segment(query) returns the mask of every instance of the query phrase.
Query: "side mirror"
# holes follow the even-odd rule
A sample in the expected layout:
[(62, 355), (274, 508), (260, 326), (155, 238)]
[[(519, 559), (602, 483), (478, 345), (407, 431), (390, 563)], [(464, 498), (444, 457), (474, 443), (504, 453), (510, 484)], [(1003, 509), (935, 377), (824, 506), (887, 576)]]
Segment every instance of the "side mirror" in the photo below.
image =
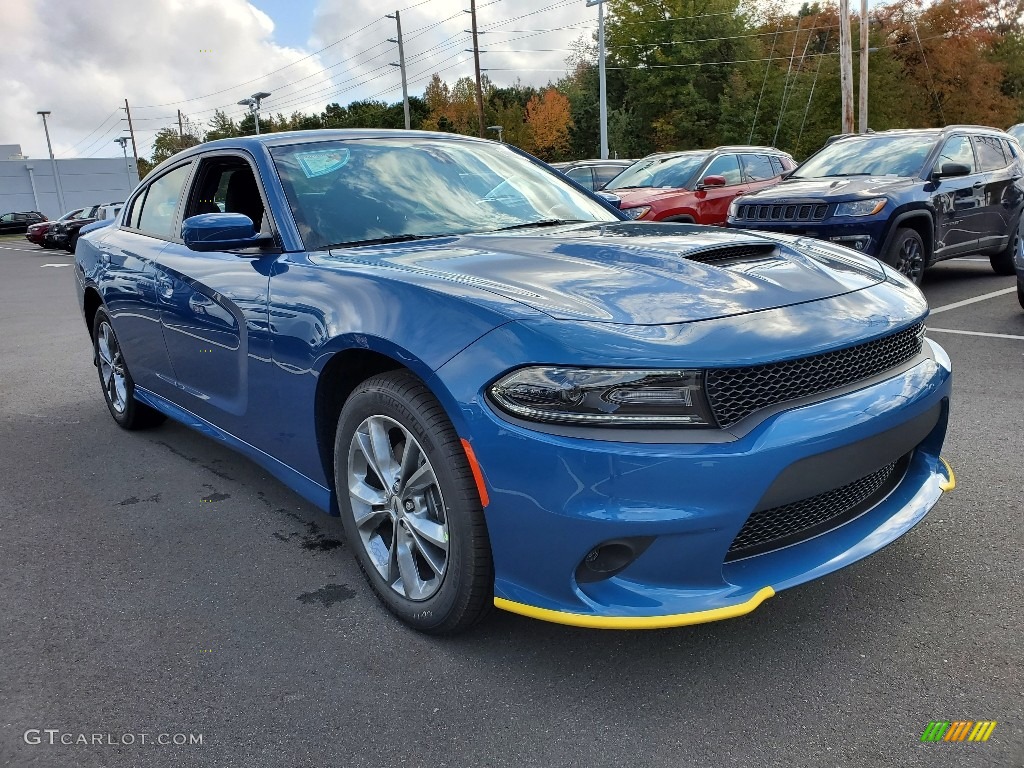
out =
[(621, 208), (621, 198), (613, 193), (598, 190), (595, 194), (596, 194), (617, 209)]
[(205, 213), (186, 218), (182, 225), (182, 238), (186, 246), (191, 250), (200, 252), (221, 251), (231, 250), (269, 245), (273, 241), (269, 236), (257, 234), (252, 220), (247, 216), (237, 213)]
[(701, 183), (701, 187), (705, 188), (716, 187), (723, 187), (727, 184), (725, 177), (720, 175), (710, 175), (705, 177)]
[(945, 163), (940, 167), (939, 171), (933, 173), (933, 178), (937, 179), (942, 178), (955, 177), (959, 177), (968, 175), (972, 172), (970, 167), (964, 164), (958, 163)]

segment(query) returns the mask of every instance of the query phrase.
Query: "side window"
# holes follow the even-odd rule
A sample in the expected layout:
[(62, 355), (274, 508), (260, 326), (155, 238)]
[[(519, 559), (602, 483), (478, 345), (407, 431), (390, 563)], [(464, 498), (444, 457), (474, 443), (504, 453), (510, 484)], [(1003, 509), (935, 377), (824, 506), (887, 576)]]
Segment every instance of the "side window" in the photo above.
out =
[(588, 189), (593, 188), (593, 175), (590, 167), (581, 167), (570, 170), (566, 175), (567, 176)]
[(605, 185), (621, 172), (625, 168), (618, 166), (595, 166), (593, 169), (595, 177), (595, 182), (596, 186), (601, 187)]
[(241, 213), (252, 220), (256, 232), (267, 231), (268, 223), (265, 213), (263, 201), (255, 175), (249, 163), (240, 156), (204, 158), (190, 193), (183, 218), (206, 213)]
[(731, 154), (724, 154), (714, 159), (704, 172), (703, 177), (715, 175), (724, 176), (727, 186), (740, 184), (742, 180), (742, 175), (740, 169), (737, 155)]
[(965, 136), (955, 136), (948, 139), (943, 146), (935, 165), (935, 170), (939, 170), (943, 165), (951, 163), (963, 164), (969, 167), (971, 173), (975, 173), (977, 169), (974, 156), (969, 138)]
[(751, 181), (761, 181), (770, 179), (782, 172), (776, 171), (771, 159), (768, 155), (752, 154), (745, 154), (741, 156), (744, 168), (747, 178)]
[(137, 227), (142, 233), (163, 239), (175, 239), (173, 228), (178, 203), (191, 169), (191, 164), (185, 164), (165, 174), (150, 184), (140, 210)]
[(9, 213), (7, 214), (3, 214), (0, 218), (0, 223), (12, 223), (14, 218), (14, 214)]
[(1008, 161), (1003, 152), (1002, 142), (997, 137), (983, 136), (974, 136), (980, 171), (1000, 170), (1008, 165)]

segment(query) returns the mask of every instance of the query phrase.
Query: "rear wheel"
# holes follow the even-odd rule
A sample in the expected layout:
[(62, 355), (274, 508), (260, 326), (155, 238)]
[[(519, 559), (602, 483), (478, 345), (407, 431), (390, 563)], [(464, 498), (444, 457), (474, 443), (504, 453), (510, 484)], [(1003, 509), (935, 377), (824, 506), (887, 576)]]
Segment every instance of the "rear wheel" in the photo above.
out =
[(74, 254), (78, 238), (78, 233), (73, 234), (69, 235), (67, 242), (66, 249), (68, 252)]
[(912, 228), (899, 228), (883, 260), (888, 264), (907, 277), (916, 285), (921, 285), (927, 260), (924, 244), (919, 233)]
[(461, 442), (439, 402), (417, 378), (406, 372), (392, 372), (369, 378), (349, 397), (340, 415), (335, 444), (335, 479), (345, 535), (365, 576), (381, 601), (401, 620), (419, 630), (434, 634), (452, 634), (469, 628), (488, 613), (493, 603), (493, 568), (488, 537), (479, 495)]
[(164, 415), (137, 401), (134, 396), (134, 383), (123, 356), (108, 314), (104, 309), (98, 309), (93, 324), (94, 353), (101, 385), (109, 411), (118, 425), (127, 430), (143, 429), (158, 425), (166, 419)]
[(1022, 308), (1024, 308), (1024, 280), (1018, 277), (1017, 289), (1018, 301)]
[(1014, 258), (1018, 250), (1021, 246), (1021, 223), (1024, 219), (1019, 220), (1005, 249), (998, 253), (990, 256), (990, 263), (996, 274), (1008, 276), (1015, 274)]

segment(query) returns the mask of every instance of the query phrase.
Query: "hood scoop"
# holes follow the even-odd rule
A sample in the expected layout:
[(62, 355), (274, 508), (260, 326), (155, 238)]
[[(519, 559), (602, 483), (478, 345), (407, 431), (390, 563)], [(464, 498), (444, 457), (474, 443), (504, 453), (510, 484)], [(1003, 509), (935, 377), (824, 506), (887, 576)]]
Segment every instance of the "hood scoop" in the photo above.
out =
[(716, 266), (725, 266), (755, 261), (758, 262), (779, 257), (778, 244), (761, 242), (754, 242), (707, 248), (683, 254), (688, 260)]

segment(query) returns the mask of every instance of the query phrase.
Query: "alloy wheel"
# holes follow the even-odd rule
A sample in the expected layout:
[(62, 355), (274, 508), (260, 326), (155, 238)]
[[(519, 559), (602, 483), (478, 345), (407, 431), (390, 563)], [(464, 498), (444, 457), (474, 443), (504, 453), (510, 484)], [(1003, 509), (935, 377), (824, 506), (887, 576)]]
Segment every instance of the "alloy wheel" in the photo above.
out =
[(398, 594), (412, 601), (428, 600), (440, 589), (448, 566), (449, 530), (446, 509), (435, 473), (424, 451), (409, 430), (391, 418), (375, 415), (365, 419), (354, 432), (349, 448), (348, 467), (348, 485), (353, 515), (360, 542), (379, 575)]
[(900, 249), (895, 266), (898, 271), (912, 280), (915, 284), (919, 284), (923, 275), (924, 265), (924, 258), (922, 244), (915, 238), (907, 238), (903, 243)]
[(100, 374), (105, 393), (113, 409), (119, 414), (124, 413), (127, 406), (127, 388), (125, 368), (123, 358), (113, 330), (108, 322), (104, 321), (100, 324), (97, 334), (97, 352), (99, 360)]

